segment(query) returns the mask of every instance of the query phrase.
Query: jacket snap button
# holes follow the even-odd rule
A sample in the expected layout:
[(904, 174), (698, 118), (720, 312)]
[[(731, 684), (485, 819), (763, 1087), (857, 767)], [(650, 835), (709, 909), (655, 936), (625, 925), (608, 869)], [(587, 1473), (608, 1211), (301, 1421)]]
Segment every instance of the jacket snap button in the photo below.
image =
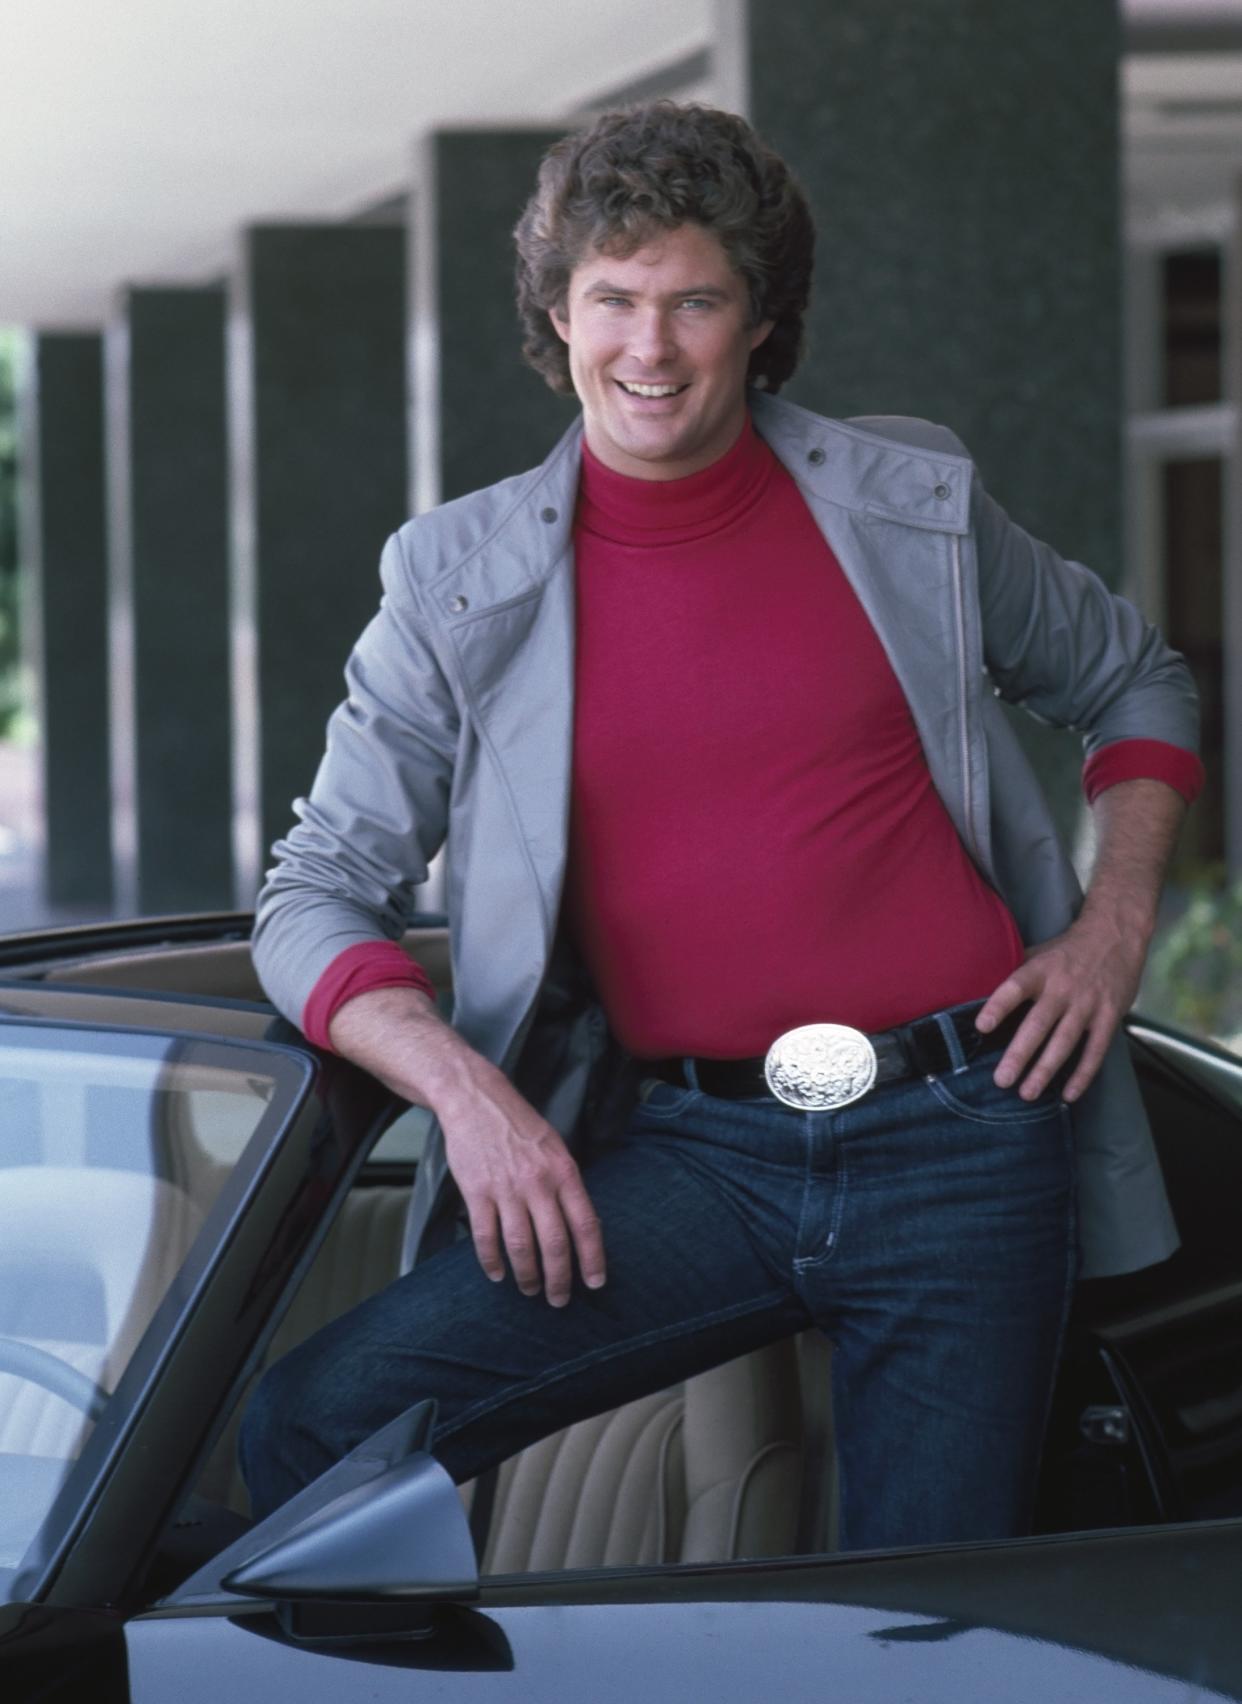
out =
[(468, 599), (464, 596), (458, 595), (450, 599), (447, 606), (450, 613), (460, 613), (464, 611), (468, 608)]
[(540, 519), (545, 523), (550, 524), (556, 521), (558, 517), (558, 513), (556, 509), (552, 507), (546, 507), (540, 511)]
[(934, 496), (938, 499), (943, 500), (948, 498), (951, 494), (950, 487), (944, 483), (938, 483), (934, 488)]
[(818, 447), (811, 450), (808, 454), (808, 461), (813, 465), (821, 465), (825, 460), (825, 451)]

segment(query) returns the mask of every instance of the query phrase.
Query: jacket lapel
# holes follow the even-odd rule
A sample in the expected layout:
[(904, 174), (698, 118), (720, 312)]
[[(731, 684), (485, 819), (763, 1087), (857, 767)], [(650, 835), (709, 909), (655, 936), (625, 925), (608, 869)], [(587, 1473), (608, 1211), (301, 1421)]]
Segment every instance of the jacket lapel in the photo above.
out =
[[(975, 713), (976, 688), (983, 665), (975, 602), (960, 581), (971, 565), (963, 540), (968, 531), (971, 469), (969, 458), (824, 418), (760, 395), (753, 400), (756, 426), (799, 485), (801, 493), (879, 637), (909, 705), (933, 780), (963, 841), (990, 875), (985, 761)], [(912, 421), (901, 421), (902, 433), (939, 431)]]
[(540, 899), (545, 956), (553, 938), (566, 860), (571, 769), (574, 683), (574, 592), (572, 526), (578, 479), (580, 427), (574, 426), (539, 470), (517, 484), (516, 498), (482, 543), (436, 582), (432, 592), (455, 651), (462, 681), (482, 740), (496, 764)]

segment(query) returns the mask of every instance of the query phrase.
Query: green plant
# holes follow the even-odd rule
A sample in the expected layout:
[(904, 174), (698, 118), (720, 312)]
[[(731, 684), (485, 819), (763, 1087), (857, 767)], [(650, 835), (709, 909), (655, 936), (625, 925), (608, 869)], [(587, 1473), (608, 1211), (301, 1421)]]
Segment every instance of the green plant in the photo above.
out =
[(1153, 1016), (1242, 1048), (1242, 880), (1228, 885), (1221, 871), (1202, 874), (1190, 889), (1188, 903), (1173, 923), (1157, 937), (1140, 1000), (1141, 1008)]

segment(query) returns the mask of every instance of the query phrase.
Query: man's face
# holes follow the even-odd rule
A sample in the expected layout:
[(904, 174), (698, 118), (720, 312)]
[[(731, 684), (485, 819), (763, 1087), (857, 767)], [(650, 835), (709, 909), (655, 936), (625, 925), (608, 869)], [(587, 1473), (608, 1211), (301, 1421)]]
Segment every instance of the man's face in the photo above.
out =
[(771, 322), (750, 326), (748, 292), (743, 278), (733, 270), (717, 237), (699, 225), (687, 224), (661, 234), (624, 259), (594, 248), (576, 266), (570, 278), (565, 315), (552, 313), (553, 325), (568, 346), (571, 377), (584, 410), (586, 439), (592, 451), (609, 468), (632, 477), (667, 481), (699, 471), (720, 457), (735, 440), (744, 423), (746, 375), (750, 353), (770, 333)]

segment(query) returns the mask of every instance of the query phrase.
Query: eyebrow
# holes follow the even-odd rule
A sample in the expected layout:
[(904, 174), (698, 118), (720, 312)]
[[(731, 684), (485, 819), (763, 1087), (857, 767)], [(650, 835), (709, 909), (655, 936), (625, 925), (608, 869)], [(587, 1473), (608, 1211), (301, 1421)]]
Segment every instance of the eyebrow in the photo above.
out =
[[(583, 295), (619, 295), (628, 296), (641, 295), (643, 291), (599, 279), (587, 286), (583, 291)], [(728, 300), (728, 292), (717, 286), (704, 284), (666, 293), (671, 297), (677, 299), (693, 296), (698, 296), (721, 300)]]

